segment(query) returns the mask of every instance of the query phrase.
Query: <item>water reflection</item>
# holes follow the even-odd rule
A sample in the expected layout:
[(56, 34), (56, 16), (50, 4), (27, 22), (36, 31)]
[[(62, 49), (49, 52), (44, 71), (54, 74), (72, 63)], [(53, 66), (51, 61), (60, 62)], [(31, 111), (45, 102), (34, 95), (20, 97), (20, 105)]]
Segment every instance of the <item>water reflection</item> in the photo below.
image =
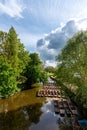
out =
[(36, 93), (37, 89), (35, 88), (33, 89), (32, 89), (20, 92), (11, 97), (10, 97), (7, 99), (0, 99), (0, 113), (5, 112), (16, 110), (20, 108), (20, 107), (24, 107), (25, 106), (34, 104), (38, 103), (42, 103), (44, 100), (44, 98), (38, 98), (36, 97)]
[(55, 115), (54, 111), (53, 110), (53, 105), (52, 101), (48, 101), (47, 103), (43, 105), (41, 109), (43, 112), (43, 113), (40, 118), (40, 122), (39, 120), (38, 124), (35, 124), (31, 125), (29, 129), (27, 130), (58, 130), (58, 124), (57, 123), (58, 115)]
[(0, 130), (51, 130), (55, 129), (53, 130), (58, 130), (58, 126), (56, 122), (58, 117), (57, 114), (56, 116), (53, 110), (53, 102), (51, 101), (47, 101), (46, 103), (42, 102), (43, 103), (36, 103), (26, 106), (24, 106), (13, 111), (3, 112), (0, 114)]
[(35, 87), (34, 89), (23, 91), (18, 93), (13, 96), (8, 98), (9, 99), (0, 99), (0, 130), (27, 130), (32, 123), (36, 123), (35, 124), (39, 122), (40, 115), (42, 114), (41, 108), (43, 101), (44, 103), (44, 98), (38, 98), (36, 97), (36, 93), (37, 89)]
[(33, 104), (35, 105), (30, 105), (26, 107), (21, 108), (15, 111), (11, 111), (13, 112), (9, 111), (9, 112), (0, 114), (0, 130), (28, 130), (29, 127), (32, 123), (37, 124), (39, 122), (41, 114), (42, 114), (41, 108), (42, 104)]
[(48, 102), (44, 104), (40, 103), (38, 103), (31, 105), (22, 107), (14, 111), (5, 112), (0, 114), (0, 130), (51, 130), (55, 129), (53, 130), (58, 130), (58, 126), (56, 122), (57, 118), (58, 118), (57, 115), (54, 114), (53, 110), (53, 106), (52, 101), (48, 101)]
[(40, 122), (38, 124), (34, 124), (30, 126), (29, 130), (58, 130), (58, 127), (56, 123), (56, 118), (58, 117), (54, 118), (56, 117), (51, 113), (50, 112), (42, 114), (41, 119), (40, 117)]
[[(0, 100), (0, 130), (65, 130), (65, 126), (63, 126), (59, 127), (59, 123), (58, 125), (57, 121), (60, 116), (55, 114), (54, 112), (54, 108), (53, 101), (49, 100), (48, 100), (45, 102), (44, 98), (37, 98), (36, 95), (36, 89), (32, 89), (30, 90), (24, 91), (16, 94), (8, 99), (6, 99)], [(68, 127), (66, 127), (66, 130), (68, 130)]]

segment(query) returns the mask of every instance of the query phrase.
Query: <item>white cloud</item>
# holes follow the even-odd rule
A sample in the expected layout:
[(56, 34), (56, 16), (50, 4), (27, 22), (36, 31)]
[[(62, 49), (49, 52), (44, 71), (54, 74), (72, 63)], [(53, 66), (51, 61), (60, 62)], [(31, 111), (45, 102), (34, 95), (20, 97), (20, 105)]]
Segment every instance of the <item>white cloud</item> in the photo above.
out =
[(0, 14), (6, 14), (10, 16), (11, 17), (16, 17), (23, 18), (22, 13), (24, 9), (24, 8), (20, 2), (21, 1), (15, 0), (7, 0), (9, 1), (5, 0), (5, 2), (3, 3), (0, 2)]
[(72, 37), (74, 34), (80, 30), (85, 29), (87, 29), (87, 19), (85, 18), (86, 19), (76, 20), (75, 19), (73, 20), (68, 21), (65, 25), (63, 23), (62, 26), (52, 31), (50, 32), (52, 33), (47, 34), (41, 39), (37, 41), (37, 47), (42, 59), (42, 60), (47, 61), (48, 66), (50, 64), (52, 65), (53, 64), (54, 66), (55, 62), (55, 57), (59, 54), (60, 50), (64, 47), (68, 39)]
[(78, 22), (78, 26), (79, 30), (87, 30), (87, 18), (82, 18), (84, 19), (80, 19)]
[(45, 65), (48, 66), (52, 66), (56, 67), (57, 63), (52, 60), (53, 61), (46, 60)]

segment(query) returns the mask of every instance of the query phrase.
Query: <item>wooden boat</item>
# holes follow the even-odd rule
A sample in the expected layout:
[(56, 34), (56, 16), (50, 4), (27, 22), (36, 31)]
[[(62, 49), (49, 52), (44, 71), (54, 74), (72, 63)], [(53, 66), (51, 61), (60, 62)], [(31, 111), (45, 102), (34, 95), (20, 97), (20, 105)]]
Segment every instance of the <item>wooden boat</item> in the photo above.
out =
[(77, 110), (75, 106), (69, 106), (70, 110), (73, 116), (74, 115), (78, 115), (78, 114)]
[(59, 113), (60, 111), (60, 116), (64, 117), (65, 115), (65, 109), (60, 109)]
[(59, 114), (60, 111), (58, 107), (54, 107), (54, 112), (57, 114)]
[(54, 106), (58, 106), (58, 101), (56, 100), (54, 100)]
[(64, 108), (68, 108), (68, 105), (67, 101), (63, 101)]
[(58, 105), (60, 109), (64, 109), (63, 103), (64, 102), (60, 101), (59, 100)]
[(68, 117), (71, 117), (72, 114), (70, 110), (68, 109), (70, 108), (65, 108), (66, 114)]

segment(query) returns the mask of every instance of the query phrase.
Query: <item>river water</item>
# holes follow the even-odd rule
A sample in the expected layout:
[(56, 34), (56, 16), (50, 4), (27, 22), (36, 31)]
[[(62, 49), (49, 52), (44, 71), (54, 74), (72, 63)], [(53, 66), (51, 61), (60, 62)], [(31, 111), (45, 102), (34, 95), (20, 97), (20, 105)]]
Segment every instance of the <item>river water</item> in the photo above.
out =
[[(72, 130), (72, 127), (70, 125), (68, 126), (63, 125), (59, 123), (60, 116), (54, 112), (54, 105), (52, 100), (48, 98), (38, 97), (36, 97), (36, 93), (38, 89), (39, 88), (34, 88), (32, 89), (23, 91), (16, 94), (12, 96), (7, 99), (0, 99), (0, 130)], [(65, 121), (70, 121), (69, 119), (65, 119)], [(60, 127), (61, 126), (63, 127)]]
[[(60, 130), (58, 126), (58, 125), (57, 121), (59, 117), (54, 113), (53, 102), (53, 101), (42, 98), (36, 97), (36, 93), (37, 89), (33, 88), (35, 89), (32, 89), (20, 92), (11, 97), (10, 97), (7, 99), (1, 99), (0, 102), (0, 130)], [(63, 129), (61, 130), (65, 130), (65, 129)], [(67, 128), (66, 130), (69, 130)]]

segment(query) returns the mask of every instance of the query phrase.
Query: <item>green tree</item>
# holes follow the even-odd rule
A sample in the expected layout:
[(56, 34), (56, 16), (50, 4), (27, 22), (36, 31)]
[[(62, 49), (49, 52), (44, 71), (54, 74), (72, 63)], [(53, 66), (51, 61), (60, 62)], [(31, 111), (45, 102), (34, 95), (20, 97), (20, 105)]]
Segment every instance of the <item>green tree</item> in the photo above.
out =
[(7, 97), (11, 95), (12, 94), (13, 94), (18, 91), (16, 79), (14, 74), (14, 70), (13, 69), (8, 63), (3, 62), (1, 63), (0, 64), (0, 97)]
[(66, 45), (62, 50), (60, 55), (58, 55), (57, 59), (60, 63), (57, 68), (58, 68), (57, 71), (57, 78), (61, 80), (61, 81), (66, 83), (71, 84), (74, 86), (78, 86), (78, 88), (76, 94), (76, 100), (80, 99), (79, 100), (78, 103), (82, 105), (87, 107), (87, 95), (85, 94), (87, 87), (87, 31), (82, 31), (78, 33), (73, 37), (74, 38), (69, 39), (68, 43)]
[(8, 35), (8, 37), (6, 42), (8, 46), (8, 63), (11, 64), (12, 68), (14, 68), (15, 74), (17, 77), (18, 75), (18, 41), (19, 43), (18, 35), (17, 35), (15, 30), (12, 26), (9, 30)]
[[(30, 59), (29, 56), (29, 52), (27, 51), (26, 50), (24, 46), (20, 41), (20, 39), (18, 39), (18, 36), (14, 28), (12, 27), (10, 28), (8, 33), (6, 32), (0, 31), (0, 62), (5, 64), (6, 62), (6, 66), (8, 64), (14, 72), (14, 76), (16, 80), (16, 86), (18, 85), (19, 88), (19, 85), (17, 84), (22, 83), (25, 81), (26, 81), (26, 77), (23, 76), (24, 72), (25, 72), (26, 66), (27, 66)], [(4, 88), (6, 86), (0, 88), (2, 88), (7, 92), (9, 90), (10, 92), (11, 87), (7, 90)], [(7, 81), (7, 89), (9, 85), (9, 84)], [(4, 81), (2, 81), (1, 83), (2, 85)], [(10, 93), (8, 92), (9, 94), (6, 95), (10, 95)], [(13, 80), (15, 81), (14, 78)]]
[(0, 31), (0, 59), (3, 59), (5, 62), (7, 59), (7, 43), (6, 45), (7, 33), (6, 32)]
[(45, 68), (46, 72), (53, 73), (55, 72), (55, 68), (52, 66), (48, 66)]
[(42, 68), (42, 63), (40, 59), (38, 54), (36, 53), (31, 53), (30, 55), (30, 59), (31, 58), (29, 63), (27, 67), (26, 66), (26, 70), (25, 75), (27, 79), (26, 84), (27, 82), (27, 88), (29, 88), (33, 85), (32, 84), (39, 82), (40, 82), (40, 75)]
[(38, 54), (36, 53), (31, 53), (30, 55), (31, 61), (28, 63), (31, 65), (35, 65), (33, 66), (37, 65), (35, 66), (41, 66), (42, 63)]
[(48, 80), (48, 73), (44, 71), (46, 70), (42, 70), (42, 72), (40, 72), (40, 82), (44, 83), (42, 84), (44, 85)]
[(22, 78), (24, 73), (26, 70), (26, 65), (27, 67), (30, 60), (29, 54), (28, 50), (27, 52), (24, 46), (21, 42), (19, 42), (18, 47), (19, 48), (18, 53), (18, 67), (19, 75), (19, 79), (21, 79)]

